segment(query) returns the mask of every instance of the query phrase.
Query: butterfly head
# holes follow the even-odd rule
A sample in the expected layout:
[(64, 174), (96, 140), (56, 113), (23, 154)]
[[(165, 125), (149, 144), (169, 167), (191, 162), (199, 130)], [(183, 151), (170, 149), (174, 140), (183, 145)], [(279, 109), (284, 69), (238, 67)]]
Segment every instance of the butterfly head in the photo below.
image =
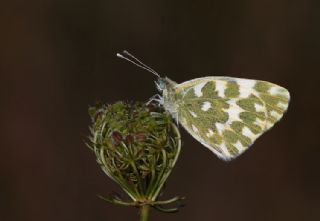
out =
[(130, 62), (141, 68), (146, 70), (151, 73), (157, 77), (157, 81), (155, 83), (157, 87), (157, 88), (162, 95), (159, 99), (150, 99), (153, 100), (158, 101), (161, 106), (162, 104), (164, 108), (174, 116), (177, 112), (177, 108), (175, 103), (174, 94), (175, 94), (174, 89), (176, 82), (173, 81), (166, 77), (162, 77), (154, 70), (150, 67), (146, 65), (127, 51), (123, 51), (122, 54), (118, 53), (117, 52), (117, 57), (121, 58)]
[(157, 81), (155, 81), (156, 86), (158, 90), (158, 91), (163, 93), (166, 90), (173, 88), (176, 83), (168, 78), (166, 77), (159, 77)]

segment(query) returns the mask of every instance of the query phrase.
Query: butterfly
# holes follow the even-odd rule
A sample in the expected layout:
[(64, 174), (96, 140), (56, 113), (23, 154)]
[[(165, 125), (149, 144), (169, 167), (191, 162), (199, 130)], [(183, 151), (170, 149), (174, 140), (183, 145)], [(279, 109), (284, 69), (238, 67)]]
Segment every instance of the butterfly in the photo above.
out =
[(221, 159), (226, 161), (231, 160), (242, 154), (246, 150), (254, 143), (256, 139), (272, 127), (279, 121), (287, 110), (290, 99), (290, 95), (287, 89), (272, 83), (266, 81), (220, 76), (214, 76), (197, 78), (179, 84), (166, 77), (160, 77), (160, 75), (128, 52), (123, 50), (123, 54), (118, 53), (117, 56), (126, 60), (156, 75), (158, 79), (156, 83), (158, 90), (163, 94), (154, 96), (151, 100), (156, 101), (182, 125), (195, 139), (214, 153)]

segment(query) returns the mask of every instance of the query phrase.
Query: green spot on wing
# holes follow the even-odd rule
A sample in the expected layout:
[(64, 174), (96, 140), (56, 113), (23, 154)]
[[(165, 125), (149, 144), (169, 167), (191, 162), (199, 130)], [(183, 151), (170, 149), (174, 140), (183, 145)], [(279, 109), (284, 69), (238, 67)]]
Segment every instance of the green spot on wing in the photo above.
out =
[(210, 81), (206, 83), (202, 89), (203, 97), (204, 98), (217, 98), (217, 99), (219, 98), (216, 91), (215, 92), (216, 88), (216, 85), (215, 81)]
[(212, 137), (209, 138), (209, 140), (211, 140), (213, 144), (217, 144), (218, 145), (222, 143), (223, 139), (223, 137), (217, 133), (214, 133)]
[(255, 104), (262, 105), (264, 105), (259, 98), (254, 95), (250, 95), (248, 98), (240, 99), (237, 103), (242, 109), (252, 112), (256, 112)]
[(231, 144), (230, 143), (226, 143), (226, 145), (227, 149), (232, 156), (237, 156), (239, 154), (239, 150)]
[(239, 85), (234, 81), (228, 81), (226, 87), (225, 92), (225, 96), (228, 98), (237, 98), (240, 94), (239, 89)]
[(267, 104), (272, 106), (276, 106), (280, 101), (285, 102), (287, 102), (287, 99), (285, 99), (277, 97), (267, 94), (261, 94), (261, 99)]
[(257, 92), (262, 93), (268, 93), (269, 89), (273, 86), (273, 84), (263, 81), (257, 81), (254, 88)]
[(223, 133), (224, 138), (226, 142), (232, 143), (236, 143), (238, 141), (238, 137), (236, 133), (230, 130), (225, 130)]
[(240, 119), (243, 120), (244, 123), (249, 124), (253, 124), (256, 120), (256, 114), (255, 114), (251, 112), (243, 112), (241, 113), (240, 114)]
[(235, 121), (230, 125), (231, 127), (236, 133), (241, 134), (242, 132), (242, 130), (245, 125), (243, 122), (237, 121)]

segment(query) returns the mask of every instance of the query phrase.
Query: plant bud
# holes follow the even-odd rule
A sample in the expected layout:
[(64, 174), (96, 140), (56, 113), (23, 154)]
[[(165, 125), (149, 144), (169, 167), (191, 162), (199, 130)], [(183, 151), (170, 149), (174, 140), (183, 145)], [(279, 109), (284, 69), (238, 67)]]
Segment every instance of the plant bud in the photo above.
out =
[(180, 152), (181, 144), (180, 135), (179, 131), (171, 117), (161, 109), (151, 105), (147, 106), (141, 103), (131, 104), (120, 102), (110, 105), (105, 105), (97, 107), (91, 107), (89, 111), (92, 121), (89, 147), (93, 150), (102, 169), (110, 178), (120, 185), (123, 190), (131, 197), (134, 202), (143, 204), (143, 203), (156, 201), (160, 191), (173, 168)]

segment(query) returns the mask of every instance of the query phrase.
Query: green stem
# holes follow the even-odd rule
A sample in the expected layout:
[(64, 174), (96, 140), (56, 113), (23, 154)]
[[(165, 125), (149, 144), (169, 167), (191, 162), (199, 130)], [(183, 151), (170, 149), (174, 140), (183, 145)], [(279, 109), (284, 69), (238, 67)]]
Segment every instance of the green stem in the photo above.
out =
[(141, 208), (141, 214), (140, 221), (146, 221), (148, 220), (149, 208), (151, 206), (147, 205), (143, 205)]

